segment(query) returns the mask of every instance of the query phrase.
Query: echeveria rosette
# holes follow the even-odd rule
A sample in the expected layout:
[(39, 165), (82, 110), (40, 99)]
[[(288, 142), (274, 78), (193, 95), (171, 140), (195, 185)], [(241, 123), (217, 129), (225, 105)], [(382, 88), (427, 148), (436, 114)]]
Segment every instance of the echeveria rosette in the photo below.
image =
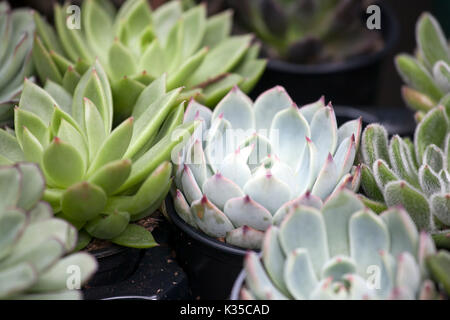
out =
[(226, 243), (247, 248), (259, 248), (264, 231), (276, 220), (282, 219), (290, 203), (310, 203), (319, 204), (335, 191), (344, 187), (355, 190), (359, 187), (360, 169), (353, 166), (361, 131), (361, 119), (350, 121), (338, 128), (332, 106), (325, 106), (323, 99), (299, 109), (282, 87), (276, 87), (262, 94), (254, 102), (235, 86), (219, 103), (213, 111), (193, 101), (187, 107), (184, 122), (198, 120), (202, 124), (176, 159), (176, 191), (174, 195), (175, 208), (184, 221), (208, 235), (217, 238), (225, 238)]
[(40, 201), (45, 189), (45, 180), (37, 165), (30, 163), (19, 163), (13, 166), (0, 166), (0, 241), (0, 299), (29, 299), (33, 300), (42, 299), (56, 299), (60, 300), (73, 299), (78, 299), (82, 297), (80, 290), (68, 288), (68, 272), (79, 272), (79, 284), (83, 285), (93, 274), (97, 268), (97, 262), (92, 256), (84, 252), (73, 253), (77, 240), (77, 230), (65, 221), (54, 217), (51, 208), (47, 203)]
[(269, 228), (265, 234), (261, 258), (257, 253), (249, 251), (244, 259), (245, 284), (240, 291), (240, 298), (245, 299), (310, 299), (314, 300), (349, 299), (433, 299), (438, 297), (434, 283), (430, 280), (425, 259), (435, 253), (434, 243), (428, 234), (419, 232), (408, 214), (401, 209), (390, 209), (378, 215), (366, 208), (358, 196), (346, 189), (330, 197), (321, 207), (299, 206), (291, 206), (288, 214), (282, 222)]
[(68, 66), (92, 62), (97, 56), (103, 64), (112, 84), (116, 113), (123, 118), (131, 114), (134, 102), (145, 86), (167, 72), (167, 86), (169, 90), (184, 86), (183, 97), (193, 96), (204, 104), (211, 106), (215, 104), (235, 85), (247, 92), (254, 86), (265, 68), (265, 61), (258, 59), (259, 46), (251, 44), (253, 38), (249, 35), (231, 36), (232, 13), (228, 11), (207, 18), (205, 4), (199, 5), (185, 11), (180, 1), (169, 1), (153, 11), (146, 0), (127, 0), (117, 13), (108, 1), (91, 0), (83, 2), (81, 10), (81, 30), (69, 29), (66, 25), (66, 10), (69, 4), (62, 7), (55, 5), (55, 20), (56, 32), (40, 17), (36, 16), (38, 35), (34, 57), (40, 79), (50, 79), (58, 83), (65, 81)]
[(68, 220), (79, 229), (83, 229), (80, 247), (87, 244), (91, 237), (110, 240), (119, 245), (142, 248), (156, 245), (152, 236), (146, 229), (130, 222), (138, 220), (150, 214), (159, 207), (170, 188), (172, 167), (169, 161), (171, 150), (182, 140), (172, 133), (177, 127), (181, 133), (193, 131), (193, 123), (178, 128), (182, 121), (185, 103), (176, 103), (181, 88), (166, 92), (165, 77), (161, 77), (145, 88), (137, 100), (132, 117), (112, 129), (113, 105), (111, 89), (105, 73), (99, 63), (95, 63), (81, 78), (75, 87), (73, 97), (61, 86), (49, 80), (43, 89), (29, 81), (25, 82), (19, 105), (15, 110), (15, 131), (0, 131), (0, 163), (7, 164), (25, 160), (38, 163), (43, 170), (47, 181), (44, 199), (50, 203), (57, 216)]
[(384, 127), (377, 124), (368, 125), (363, 133), (361, 145), (362, 171), (362, 186), (366, 196), (371, 199), (366, 203), (376, 210), (386, 205), (390, 207), (400, 205), (406, 209), (419, 229), (431, 232), (438, 246), (450, 248), (450, 177), (449, 173), (450, 131), (450, 124), (444, 107), (438, 106), (427, 113), (423, 119), (418, 125), (414, 134), (414, 142), (395, 135), (388, 142), (388, 135)]
[(430, 110), (438, 104), (445, 105), (450, 105), (450, 50), (445, 35), (438, 22), (430, 13), (423, 13), (418, 20), (416, 27), (416, 36), (417, 48), (415, 56), (405, 54), (401, 54), (396, 57), (396, 64), (398, 72), (406, 84), (402, 89), (402, 95), (407, 105), (417, 112), (416, 117), (418, 121)]
[(12, 121), (13, 113), (13, 108), (18, 101), (21, 92), (24, 79), (32, 74), (33, 70), (33, 66), (31, 56), (35, 26), (33, 19), (33, 12), (29, 9), (18, 9), (12, 10), (7, 2), (4, 1), (0, 3), (0, 35), (1, 39), (0, 44), (0, 123)]
[(253, 31), (263, 41), (265, 51), (270, 58), (287, 60), (294, 63), (305, 64), (334, 63), (344, 61), (352, 57), (373, 53), (381, 49), (383, 45), (381, 34), (376, 30), (369, 30), (361, 16), (366, 10), (370, 1), (350, 0), (288, 0), (284, 1), (272, 0), (230, 0), (231, 6), (235, 9), (240, 22), (245, 27)]

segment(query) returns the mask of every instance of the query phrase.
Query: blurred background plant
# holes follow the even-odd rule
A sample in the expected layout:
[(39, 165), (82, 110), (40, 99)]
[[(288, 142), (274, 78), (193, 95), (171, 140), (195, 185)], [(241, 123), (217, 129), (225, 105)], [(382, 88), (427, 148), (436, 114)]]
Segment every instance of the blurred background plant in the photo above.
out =
[(366, 10), (371, 1), (349, 0), (284, 0), (280, 1), (270, 0), (229, 0), (231, 7), (235, 9), (238, 23), (245, 28), (254, 32), (263, 42), (263, 49), (269, 58), (286, 60), (290, 62), (301, 64), (315, 64), (340, 62), (356, 56), (369, 54), (380, 50), (383, 46), (383, 40), (378, 30), (370, 30), (366, 27), (364, 16)]
[(24, 8), (12, 10), (7, 2), (0, 2), (0, 34), (1, 38), (0, 45), (0, 125), (4, 123), (9, 123), (12, 118), (13, 112), (13, 108), (18, 101), (23, 85), (24, 78), (33, 74), (33, 66), (31, 56), (35, 26), (33, 19), (33, 14), (31, 9)]

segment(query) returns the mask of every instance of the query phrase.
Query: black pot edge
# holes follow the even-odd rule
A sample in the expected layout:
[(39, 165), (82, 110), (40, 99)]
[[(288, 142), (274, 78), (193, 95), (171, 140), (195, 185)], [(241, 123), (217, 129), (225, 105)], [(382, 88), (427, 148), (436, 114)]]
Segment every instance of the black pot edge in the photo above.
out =
[(229, 300), (240, 300), (239, 298), (239, 294), (244, 282), (246, 275), (246, 274), (245, 270), (242, 270), (236, 279), (233, 286), (230, 296)]
[(91, 251), (85, 251), (93, 255), (97, 260), (115, 255), (131, 249), (135, 249), (136, 248), (131, 248), (119, 246), (114, 244), (111, 245), (111, 246)]
[(238, 256), (243, 258), (248, 250), (234, 246), (224, 243), (211, 237), (196, 229), (189, 225), (180, 218), (173, 205), (173, 200), (170, 194), (166, 197), (165, 202), (167, 212), (170, 218), (175, 225), (190, 237), (199, 242), (205, 245), (214, 249), (231, 255)]
[(384, 16), (388, 20), (389, 30), (384, 38), (385, 41), (383, 49), (370, 55), (358, 56), (339, 63), (330, 63), (314, 65), (304, 65), (291, 63), (280, 60), (269, 59), (267, 65), (267, 69), (274, 70), (287, 73), (296, 74), (322, 75), (324, 74), (345, 72), (364, 67), (384, 58), (392, 49), (395, 45), (399, 36), (399, 23), (391, 7), (387, 3), (383, 2), (384, 3), (378, 3)]

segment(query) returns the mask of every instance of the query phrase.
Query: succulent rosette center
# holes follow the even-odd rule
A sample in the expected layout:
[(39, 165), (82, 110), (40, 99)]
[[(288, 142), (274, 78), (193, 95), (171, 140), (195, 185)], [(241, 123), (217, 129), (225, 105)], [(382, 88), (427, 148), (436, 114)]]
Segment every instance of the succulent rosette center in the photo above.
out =
[(283, 219), (287, 206), (292, 203), (320, 206), (325, 199), (338, 189), (347, 187), (356, 190), (359, 186), (360, 169), (353, 166), (361, 131), (361, 119), (352, 120), (338, 128), (332, 105), (325, 106), (324, 99), (298, 109), (282, 87), (275, 87), (261, 95), (254, 102), (237, 88), (232, 89), (212, 111), (192, 100), (186, 111), (184, 121), (188, 122), (195, 119), (201, 123), (185, 147), (173, 160), (176, 164), (176, 185), (178, 189), (174, 192), (175, 206), (180, 216), (189, 224), (216, 238), (225, 238), (227, 243), (246, 248), (259, 248), (264, 231), (275, 221)]

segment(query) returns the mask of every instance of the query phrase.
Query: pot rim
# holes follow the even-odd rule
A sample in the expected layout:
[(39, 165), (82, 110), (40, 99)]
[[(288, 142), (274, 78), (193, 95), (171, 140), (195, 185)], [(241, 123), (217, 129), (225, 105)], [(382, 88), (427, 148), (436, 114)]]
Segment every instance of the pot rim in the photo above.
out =
[(396, 43), (399, 36), (399, 23), (391, 7), (387, 3), (377, 3), (381, 8), (382, 17), (386, 19), (385, 22), (387, 26), (386, 33), (383, 33), (383, 37), (385, 41), (383, 49), (371, 54), (359, 56), (336, 63), (326, 63), (314, 65), (298, 64), (288, 62), (276, 59), (268, 59), (267, 68), (274, 71), (278, 71), (291, 74), (298, 74), (321, 75), (325, 74), (345, 72), (361, 68), (374, 63), (383, 58), (389, 53)]
[(236, 300), (240, 300), (239, 297), (239, 293), (242, 287), (246, 277), (246, 273), (244, 269), (239, 273), (239, 274), (234, 283), (232, 289), (229, 299), (234, 301)]
[(174, 207), (173, 203), (173, 199), (171, 193), (166, 197), (165, 202), (167, 212), (170, 218), (175, 225), (190, 237), (199, 242), (203, 244), (216, 250), (224, 252), (231, 255), (238, 256), (243, 258), (249, 249), (245, 249), (222, 242), (205, 234), (205, 233), (200, 230), (194, 228), (188, 224), (179, 216)]
[(118, 254), (119, 254), (125, 251), (134, 248), (131, 248), (120, 246), (113, 244), (110, 246), (98, 249), (91, 251), (87, 251), (91, 254), (97, 259), (105, 258), (111, 256)]

